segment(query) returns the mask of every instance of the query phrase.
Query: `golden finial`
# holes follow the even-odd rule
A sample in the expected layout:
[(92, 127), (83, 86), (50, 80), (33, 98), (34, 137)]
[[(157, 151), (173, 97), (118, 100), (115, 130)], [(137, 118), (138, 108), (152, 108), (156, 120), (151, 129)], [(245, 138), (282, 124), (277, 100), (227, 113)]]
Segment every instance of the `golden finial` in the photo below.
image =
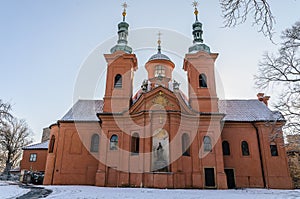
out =
[(161, 37), (162, 33), (159, 31), (157, 35), (158, 35), (158, 43), (160, 46), (161, 42)]
[(192, 4), (195, 10), (194, 9), (194, 13), (196, 17), (196, 21), (198, 21), (198, 11), (197, 6), (198, 8), (198, 2), (196, 0), (192, 2)]
[(123, 14), (122, 12), (123, 20), (124, 21), (125, 21), (126, 11), (126, 7), (127, 9), (128, 5), (125, 1), (122, 5), (123, 9)]
[(158, 43), (157, 41), (158, 45), (158, 51), (160, 54), (161, 50), (161, 36), (162, 34), (159, 30), (158, 35)]

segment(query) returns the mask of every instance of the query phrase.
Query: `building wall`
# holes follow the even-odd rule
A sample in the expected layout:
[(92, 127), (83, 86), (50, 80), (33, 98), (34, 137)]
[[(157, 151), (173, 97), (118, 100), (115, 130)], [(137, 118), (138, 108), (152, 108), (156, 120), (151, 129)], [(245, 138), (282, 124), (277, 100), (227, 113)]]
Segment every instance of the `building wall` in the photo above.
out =
[[(234, 169), (236, 186), (239, 187), (258, 187), (263, 188), (264, 186), (262, 175), (261, 165), (259, 153), (258, 148), (258, 142), (256, 136), (256, 132), (251, 124), (236, 123), (230, 124), (232, 123), (226, 123), (222, 131), (222, 141), (228, 141), (230, 148), (230, 156), (224, 156), (224, 167), (230, 169)], [(250, 156), (243, 156), (242, 154), (241, 145), (242, 141), (247, 141), (249, 148)]]
[(92, 123), (86, 122), (88, 123), (81, 123), (77, 124), (71, 123), (60, 123), (59, 127), (56, 125), (51, 128), (50, 139), (53, 134), (56, 138), (55, 139), (55, 145), (53, 153), (48, 153), (45, 179), (44, 180), (44, 184), (78, 184), (95, 185), (95, 176), (98, 164), (97, 159), (93, 156), (98, 156), (99, 153), (89, 153), (90, 145), (90, 139), (93, 134), (100, 132), (98, 122)]
[[(147, 155), (152, 149), (151, 131), (159, 127), (160, 119), (154, 115), (135, 117), (135, 125), (148, 123), (152, 117), (152, 127), (143, 129), (131, 128), (125, 124), (128, 118), (124, 117), (120, 122), (125, 125), (131, 134), (124, 133), (117, 125), (111, 116), (103, 119), (102, 125), (107, 126), (100, 129), (99, 123), (60, 123), (60, 127), (56, 126), (51, 128), (51, 135), (60, 135), (56, 141), (54, 152), (48, 154), (46, 174), (44, 184), (87, 184), (101, 186), (123, 186), (167, 188), (205, 188), (205, 181), (204, 168), (215, 168), (215, 188), (226, 188), (227, 186), (224, 169), (233, 169), (235, 174), (235, 182), (237, 187), (276, 188), (292, 188), (291, 181), (288, 173), (285, 150), (281, 145), (281, 139), (277, 139), (278, 149), (278, 156), (274, 157), (270, 155), (268, 131), (264, 125), (256, 124), (256, 128), (250, 123), (225, 123), (221, 137), (214, 137), (219, 128), (217, 120), (207, 117), (201, 118), (201, 125), (195, 135), (190, 131), (190, 127), (194, 122), (189, 118), (183, 126), (179, 127), (179, 116), (173, 113), (168, 115), (168, 121), (164, 122), (163, 128), (169, 133), (170, 145), (170, 160), (169, 173), (151, 172), (151, 156)], [(188, 133), (191, 139), (190, 156), (181, 156), (181, 139), (176, 138), (184, 133)], [(137, 132), (141, 136), (139, 155), (131, 155), (130, 151), (131, 141), (131, 135)], [(99, 152), (95, 154), (89, 152), (91, 138), (94, 133), (99, 133), (100, 139)], [(203, 137), (208, 135), (212, 137), (214, 147), (208, 154), (201, 156), (203, 149)], [(109, 148), (109, 138), (114, 134), (119, 136), (118, 150), (112, 152)], [(230, 156), (222, 156), (222, 143), (225, 139), (230, 145)], [(250, 156), (242, 156), (241, 141), (248, 141)], [(260, 140), (256, 139), (259, 132)], [(177, 135), (171, 132), (178, 132)], [(258, 145), (260, 142), (260, 151)]]
[[(287, 165), (285, 150), (282, 146), (283, 142), (282, 138), (277, 138), (272, 141), (276, 142), (279, 156), (274, 157), (270, 155), (270, 128), (264, 123), (225, 123), (221, 134), (220, 121), (223, 115), (202, 115), (198, 117), (183, 116), (178, 112), (171, 110), (179, 107), (169, 105), (165, 107), (167, 111), (162, 117), (159, 112), (154, 112), (141, 114), (138, 108), (129, 115), (101, 115), (101, 127), (99, 122), (80, 122), (75, 124), (71, 122), (61, 122), (57, 125), (52, 126), (50, 137), (56, 136), (53, 153), (48, 153), (44, 184), (81, 184), (103, 186), (144, 187), (167, 188), (211, 188), (226, 189), (227, 185), (224, 169), (234, 169), (236, 187), (277, 188), (291, 188), (292, 186)], [(157, 172), (152, 170), (152, 162), (153, 142), (152, 138), (157, 129), (164, 129), (168, 134), (169, 143), (168, 172)], [(134, 133), (138, 133), (140, 138), (140, 149), (138, 155), (131, 155), (131, 137)], [(215, 187), (205, 187), (205, 168), (214, 168)], [(184, 132), (190, 136), (190, 156), (182, 156), (182, 142), (181, 137)], [(99, 153), (90, 153), (91, 138), (95, 132), (99, 135)], [(203, 136), (211, 136), (213, 149), (206, 154), (203, 149)], [(157, 93), (146, 97), (141, 104), (145, 109), (150, 102), (155, 101), (155, 96), (163, 90), (157, 89)], [(118, 135), (118, 150), (110, 150), (110, 139), (112, 135)], [(230, 145), (230, 156), (223, 156), (222, 149), (222, 143), (225, 139)], [(241, 141), (247, 141), (249, 148), (250, 156), (242, 156)], [(175, 98), (165, 93), (170, 104), (176, 104)]]
[[(20, 169), (23, 170), (41, 171), (45, 172), (45, 168), (47, 156), (47, 150), (23, 150), (23, 157), (20, 163)], [(37, 154), (37, 157), (35, 162), (30, 162), (30, 154)]]
[[(266, 180), (266, 188), (284, 188), (288, 189), (293, 188), (292, 181), (290, 175), (287, 158), (286, 151), (284, 145), (283, 134), (281, 128), (284, 124), (279, 122), (275, 123), (271, 122), (260, 122), (255, 124), (259, 135), (262, 154), (263, 164), (265, 172)], [(277, 147), (278, 152), (278, 156), (271, 156), (270, 145), (271, 143), (275, 143)]]
[[(271, 140), (270, 139), (270, 128), (264, 123), (258, 123), (254, 124), (250, 123), (225, 123), (222, 133), (222, 140), (228, 141), (230, 145), (230, 156), (224, 156), (224, 168), (233, 168), (235, 173), (236, 187), (257, 187), (264, 188), (262, 187), (275, 188), (292, 188), (292, 186), (287, 163), (287, 159), (283, 145), (283, 140), (282, 136), (275, 139), (274, 142), (277, 144), (278, 156), (271, 156), (270, 147)], [(242, 156), (241, 144), (243, 140), (248, 142), (250, 154), (249, 156)], [(281, 136), (282, 132), (280, 132)]]
[[(119, 116), (105, 115), (101, 115), (102, 127), (102, 136), (107, 139), (101, 139), (100, 145), (100, 150), (104, 155), (98, 168), (96, 179), (96, 185), (101, 186), (138, 186), (168, 188), (185, 188), (189, 187), (200, 188), (204, 188), (204, 177), (203, 172), (205, 167), (214, 168), (215, 172), (215, 186), (211, 188), (226, 188), (226, 179), (224, 174), (221, 143), (219, 137), (214, 139), (215, 134), (220, 135), (220, 124), (221, 116), (215, 116), (183, 117), (175, 110), (180, 109), (177, 99), (171, 92), (161, 88), (157, 88), (156, 91), (143, 95), (140, 104), (135, 104), (132, 108), (134, 111), (130, 115)], [(169, 156), (168, 160), (170, 163), (167, 173), (161, 172), (154, 172), (152, 169), (153, 159), (152, 152), (154, 151), (152, 138), (159, 129), (163, 129), (168, 133), (169, 145)], [(205, 135), (210, 135), (215, 144), (213, 150), (203, 158), (199, 158), (199, 153)], [(140, 136), (140, 154), (137, 156), (130, 156), (130, 136), (136, 131)], [(191, 155), (187, 157), (181, 157), (182, 153), (181, 144), (181, 137), (183, 133), (189, 133), (191, 142)], [(161, 98), (167, 98), (168, 103), (164, 105), (165, 112), (163, 114), (155, 112), (140, 114), (141, 110), (156, 108), (156, 96), (160, 96), (160, 101), (166, 101)], [(119, 137), (119, 149), (114, 151), (109, 150), (109, 139), (114, 134)], [(201, 125), (196, 124), (201, 120)]]

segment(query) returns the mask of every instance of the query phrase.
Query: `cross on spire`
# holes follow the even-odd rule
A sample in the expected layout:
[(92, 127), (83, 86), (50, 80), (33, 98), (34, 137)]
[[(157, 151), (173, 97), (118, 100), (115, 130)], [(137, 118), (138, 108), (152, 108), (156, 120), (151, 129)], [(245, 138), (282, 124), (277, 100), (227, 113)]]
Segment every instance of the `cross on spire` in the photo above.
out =
[(123, 14), (122, 12), (123, 17), (123, 21), (125, 21), (126, 11), (126, 7), (127, 9), (128, 5), (125, 1), (122, 5), (123, 9)]
[(157, 41), (158, 45), (158, 53), (161, 53), (161, 37), (162, 33), (159, 31), (157, 35), (158, 35), (158, 43)]
[(196, 21), (198, 21), (198, 9), (197, 8), (199, 3), (197, 2), (199, 1), (194, 0), (192, 3), (193, 6), (195, 10), (194, 9), (195, 18), (196, 16)]

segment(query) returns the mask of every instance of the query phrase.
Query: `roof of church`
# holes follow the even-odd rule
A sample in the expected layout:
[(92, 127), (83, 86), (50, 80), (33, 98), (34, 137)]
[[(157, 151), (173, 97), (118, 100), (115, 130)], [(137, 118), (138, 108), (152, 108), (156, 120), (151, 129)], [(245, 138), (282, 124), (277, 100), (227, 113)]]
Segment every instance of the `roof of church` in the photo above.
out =
[[(219, 100), (219, 108), (220, 112), (226, 114), (223, 120), (226, 121), (247, 122), (264, 121), (272, 121), (276, 120), (280, 121), (284, 121), (284, 118), (279, 111), (272, 111), (262, 102), (256, 99), (251, 100)], [(78, 100), (74, 105), (63, 117), (60, 121), (100, 121), (95, 114), (103, 112), (103, 100)]]
[(263, 121), (273, 121), (275, 120), (280, 121), (284, 121), (284, 118), (280, 112), (276, 111), (272, 111), (262, 102), (256, 99), (251, 99), (253, 100), (220, 100), (219, 103), (219, 109), (221, 113), (225, 113), (226, 114), (223, 120), (226, 121), (248, 122)]
[(21, 149), (25, 150), (35, 150), (44, 149), (48, 149), (49, 140), (46, 141), (41, 143), (32, 144), (27, 146), (26, 146)]
[(63, 117), (60, 121), (99, 121), (99, 120), (96, 115), (97, 113), (101, 113), (103, 109), (103, 100), (78, 100), (73, 106)]
[(158, 53), (151, 56), (148, 61), (157, 60), (167, 60), (171, 61), (169, 57), (167, 55), (163, 54), (160, 52), (158, 52)]

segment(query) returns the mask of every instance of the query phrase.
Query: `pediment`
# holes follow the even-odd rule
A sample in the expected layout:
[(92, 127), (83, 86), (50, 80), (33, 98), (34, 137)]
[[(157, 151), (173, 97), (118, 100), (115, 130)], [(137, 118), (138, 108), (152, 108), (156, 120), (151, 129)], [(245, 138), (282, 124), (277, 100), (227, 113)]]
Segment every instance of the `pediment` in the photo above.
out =
[(132, 114), (150, 111), (169, 111), (174, 112), (187, 113), (191, 112), (186, 104), (180, 95), (180, 93), (173, 92), (168, 89), (161, 86), (158, 87), (148, 92), (144, 93), (142, 93), (135, 103), (130, 107), (129, 113)]

